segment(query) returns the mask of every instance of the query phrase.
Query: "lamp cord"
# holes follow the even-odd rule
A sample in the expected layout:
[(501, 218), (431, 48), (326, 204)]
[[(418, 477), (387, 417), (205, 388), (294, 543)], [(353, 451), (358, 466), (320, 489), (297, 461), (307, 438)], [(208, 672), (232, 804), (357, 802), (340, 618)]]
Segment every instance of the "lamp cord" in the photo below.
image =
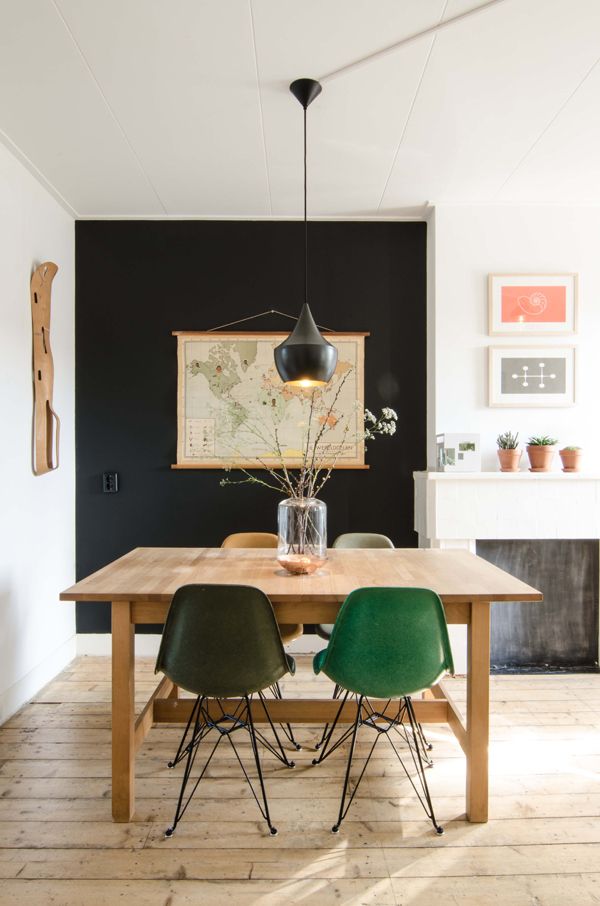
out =
[(304, 153), (303, 157), (304, 169), (304, 234), (305, 256), (305, 262), (304, 301), (308, 304), (308, 233), (307, 210), (307, 108), (305, 105), (304, 110)]

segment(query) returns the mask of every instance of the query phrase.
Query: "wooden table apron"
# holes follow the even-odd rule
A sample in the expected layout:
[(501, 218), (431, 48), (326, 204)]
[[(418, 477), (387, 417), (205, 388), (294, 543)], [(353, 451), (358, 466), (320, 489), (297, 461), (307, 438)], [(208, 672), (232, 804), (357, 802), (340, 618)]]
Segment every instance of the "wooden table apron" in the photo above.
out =
[[(468, 552), (445, 550), (392, 550), (330, 551), (328, 563), (320, 575), (293, 577), (279, 569), (270, 550), (138, 548), (61, 593), (61, 601), (112, 601), (112, 814), (115, 821), (130, 821), (135, 811), (135, 754), (154, 723), (185, 723), (193, 703), (191, 699), (179, 699), (173, 683), (164, 676), (137, 718), (135, 714), (134, 655), (135, 624), (161, 624), (165, 620), (174, 590), (182, 585), (195, 582), (255, 585), (269, 594), (279, 623), (334, 623), (341, 602), (352, 589), (372, 585), (434, 588), (442, 598), (448, 623), (467, 625), (467, 692), (466, 721), (441, 683), (414, 702), (417, 718), (424, 723), (448, 723), (466, 755), (466, 812), (470, 822), (488, 821), (488, 775), (490, 619), (490, 601), (542, 601), (542, 593)], [(333, 699), (288, 698), (269, 701), (270, 716), (278, 722), (323, 723), (332, 719), (339, 705)], [(355, 703), (346, 703), (341, 718), (350, 723), (355, 716)], [(259, 701), (253, 704), (253, 719), (262, 723), (267, 719)], [(385, 701), (374, 705), (383, 711)]]

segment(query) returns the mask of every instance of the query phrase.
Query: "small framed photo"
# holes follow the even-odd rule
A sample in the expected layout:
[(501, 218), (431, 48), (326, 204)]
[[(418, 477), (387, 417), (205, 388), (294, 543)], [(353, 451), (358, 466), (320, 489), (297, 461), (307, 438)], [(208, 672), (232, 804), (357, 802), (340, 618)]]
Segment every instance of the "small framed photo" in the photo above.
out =
[(576, 352), (574, 346), (545, 346), (537, 347), (519, 346), (515, 347), (503, 346), (491, 346), (489, 350), (489, 407), (567, 407), (575, 404), (575, 376)]
[(488, 280), (489, 306), (489, 332), (490, 336), (509, 335), (567, 335), (576, 333), (577, 323), (577, 274), (566, 274), (544, 275), (535, 274), (521, 275), (490, 274)]
[(444, 472), (481, 472), (480, 434), (442, 434), (436, 436), (437, 456), (437, 471)]

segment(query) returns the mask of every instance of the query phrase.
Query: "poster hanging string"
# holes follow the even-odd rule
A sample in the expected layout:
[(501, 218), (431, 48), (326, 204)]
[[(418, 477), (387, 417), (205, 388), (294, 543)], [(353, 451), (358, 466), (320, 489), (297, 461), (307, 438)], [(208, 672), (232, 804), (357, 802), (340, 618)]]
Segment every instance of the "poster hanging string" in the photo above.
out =
[[(275, 309), (270, 309), (254, 315), (249, 316), (210, 328), (210, 329), (205, 332), (212, 332), (229, 327), (233, 326), (268, 315), (279, 315), (298, 322), (299, 318)], [(330, 332), (335, 332), (332, 328), (325, 327), (321, 325), (316, 325), (320, 330), (324, 330)]]

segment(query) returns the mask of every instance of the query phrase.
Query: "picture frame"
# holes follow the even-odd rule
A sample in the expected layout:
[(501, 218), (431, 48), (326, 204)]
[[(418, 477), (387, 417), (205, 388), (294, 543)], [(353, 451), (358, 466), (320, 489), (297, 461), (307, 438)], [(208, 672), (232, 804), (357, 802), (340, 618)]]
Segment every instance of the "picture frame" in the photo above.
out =
[(450, 473), (457, 472), (481, 472), (481, 452), (480, 435), (472, 433), (456, 433), (448, 434), (444, 433), (436, 436), (436, 471)]
[(555, 336), (575, 334), (577, 329), (578, 303), (578, 275), (574, 273), (555, 274), (490, 274), (488, 280), (489, 336)]
[[(275, 367), (274, 349), (287, 338), (287, 333), (259, 331), (172, 331), (177, 340), (177, 460), (172, 469), (302, 468), (305, 424), (311, 410), (312, 392), (297, 388), (284, 387)], [(366, 469), (364, 435), (364, 365), (366, 332), (329, 332), (328, 338), (337, 348), (339, 356), (334, 376), (323, 389), (314, 392), (314, 418), (328, 413), (335, 423), (318, 448), (322, 466), (338, 469)], [(350, 425), (348, 436), (341, 426)], [(335, 411), (328, 411), (335, 401)]]
[(489, 406), (510, 408), (569, 407), (575, 405), (576, 371), (576, 348), (572, 346), (489, 346)]

